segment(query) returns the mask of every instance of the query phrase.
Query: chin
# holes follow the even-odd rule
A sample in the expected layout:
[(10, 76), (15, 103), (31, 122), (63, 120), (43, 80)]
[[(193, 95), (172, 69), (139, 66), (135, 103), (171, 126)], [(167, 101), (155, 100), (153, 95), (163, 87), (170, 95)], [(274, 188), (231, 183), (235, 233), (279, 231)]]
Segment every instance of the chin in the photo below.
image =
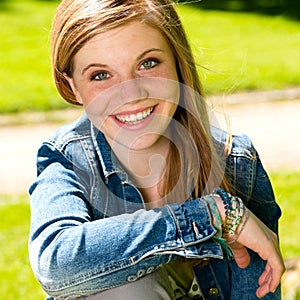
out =
[(150, 149), (157, 144), (157, 143), (159, 139), (156, 135), (155, 137), (151, 136), (152, 137), (144, 137), (134, 141), (129, 145), (128, 146), (129, 149), (134, 150), (143, 150)]

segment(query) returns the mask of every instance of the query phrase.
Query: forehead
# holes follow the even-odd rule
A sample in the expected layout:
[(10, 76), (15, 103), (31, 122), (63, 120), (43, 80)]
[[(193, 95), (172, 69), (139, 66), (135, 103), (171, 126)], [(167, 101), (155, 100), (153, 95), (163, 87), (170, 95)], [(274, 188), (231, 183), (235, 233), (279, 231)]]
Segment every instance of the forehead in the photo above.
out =
[(170, 47), (167, 40), (163, 34), (159, 29), (142, 22), (138, 21), (133, 21), (129, 23), (99, 34), (98, 34), (90, 40), (85, 43), (75, 56), (80, 57), (92, 52), (96, 51), (102, 54), (106, 57), (109, 57), (112, 52), (117, 51), (119, 55), (125, 52), (131, 51), (132, 52), (138, 52), (144, 50), (144, 48), (150, 47), (157, 48), (157, 47), (166, 49)]

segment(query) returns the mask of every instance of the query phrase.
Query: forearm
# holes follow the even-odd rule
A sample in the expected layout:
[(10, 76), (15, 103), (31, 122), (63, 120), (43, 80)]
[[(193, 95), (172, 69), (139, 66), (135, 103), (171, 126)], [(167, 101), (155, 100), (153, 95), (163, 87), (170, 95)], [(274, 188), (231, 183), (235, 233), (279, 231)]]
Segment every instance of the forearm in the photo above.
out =
[(258, 281), (259, 286), (256, 292), (257, 297), (262, 297), (270, 292), (274, 292), (280, 283), (281, 278), (285, 270), (282, 256), (279, 248), (277, 235), (273, 232), (249, 210), (243, 206), (243, 202), (239, 198), (233, 197), (221, 190), (215, 198), (222, 220), (223, 236), (230, 246), (237, 264), (240, 268), (244, 268), (248, 266), (250, 262), (250, 258), (246, 248), (249, 248), (258, 254), (262, 260), (266, 261), (266, 266)]
[[(215, 230), (211, 223), (210, 214), (205, 202), (198, 200), (184, 203), (180, 205), (176, 204), (150, 211), (140, 210), (132, 214), (125, 214), (100, 220), (90, 221), (88, 217), (88, 211), (82, 200), (70, 197), (65, 200), (63, 196), (61, 201), (70, 201), (70, 205), (64, 205), (60, 212), (60, 216), (55, 216), (51, 213), (50, 204), (46, 205), (46, 212), (36, 211), (32, 202), (32, 216), (43, 214), (43, 221), (39, 223), (33, 222), (30, 243), (30, 256), (34, 272), (46, 291), (51, 295), (71, 294), (87, 288), (98, 291), (108, 288), (112, 285), (126, 284), (129, 274), (136, 274), (137, 269), (153, 269), (164, 263), (179, 256), (202, 258), (207, 256), (222, 257), (221, 248), (216, 244), (207, 240), (215, 234)], [(207, 244), (209, 251), (205, 251), (199, 244)]]

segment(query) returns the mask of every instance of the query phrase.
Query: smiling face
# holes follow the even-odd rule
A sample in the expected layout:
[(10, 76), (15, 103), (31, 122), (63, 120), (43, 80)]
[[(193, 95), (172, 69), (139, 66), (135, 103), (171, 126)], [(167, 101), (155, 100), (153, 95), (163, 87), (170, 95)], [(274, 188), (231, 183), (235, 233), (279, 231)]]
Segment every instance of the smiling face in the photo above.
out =
[(147, 148), (156, 144), (165, 133), (178, 105), (180, 92), (174, 55), (168, 43), (160, 31), (146, 24), (135, 21), (104, 33), (99, 34), (89, 41), (78, 51), (73, 60), (73, 67), (72, 78), (65, 75), (76, 97), (77, 101), (83, 104), (87, 113), (91, 120), (104, 134), (111, 145), (115, 142), (128, 148), (137, 150)]

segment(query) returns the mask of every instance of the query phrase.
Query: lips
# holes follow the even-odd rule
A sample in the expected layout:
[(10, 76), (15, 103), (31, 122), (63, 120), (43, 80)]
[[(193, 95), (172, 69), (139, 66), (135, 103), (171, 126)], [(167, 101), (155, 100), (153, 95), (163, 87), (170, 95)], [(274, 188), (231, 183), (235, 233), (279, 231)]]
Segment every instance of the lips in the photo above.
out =
[(131, 125), (130, 124), (134, 125), (137, 124), (143, 120), (150, 116), (154, 109), (154, 106), (141, 111), (140, 111), (136, 113), (125, 114), (121, 114), (115, 115), (115, 119), (122, 123)]

